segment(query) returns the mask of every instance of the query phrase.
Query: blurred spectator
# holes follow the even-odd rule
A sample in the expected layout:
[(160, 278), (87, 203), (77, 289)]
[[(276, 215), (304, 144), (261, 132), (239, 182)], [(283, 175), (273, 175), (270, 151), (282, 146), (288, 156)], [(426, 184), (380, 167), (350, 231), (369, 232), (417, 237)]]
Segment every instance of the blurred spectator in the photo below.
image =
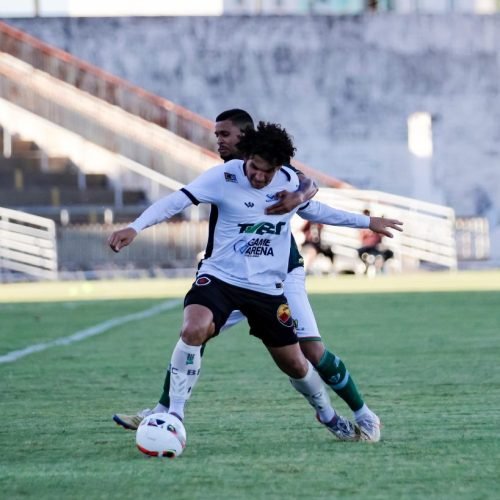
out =
[(333, 264), (334, 254), (330, 246), (326, 245), (322, 242), (321, 234), (323, 229), (323, 224), (316, 223), (308, 221), (302, 228), (302, 231), (304, 235), (304, 241), (301, 249), (304, 259), (304, 266), (307, 273), (311, 274), (314, 264), (314, 263), (319, 255), (326, 257), (329, 261), (329, 268)]
[[(358, 250), (358, 255), (365, 265), (365, 274), (369, 275), (373, 275), (379, 272), (383, 271), (384, 266), (386, 261), (393, 257), (393, 253), (391, 250), (382, 248), (382, 235), (374, 232), (369, 229), (364, 229), (360, 231), (361, 246)], [(370, 210), (365, 209), (362, 214), (369, 216), (371, 215)]]

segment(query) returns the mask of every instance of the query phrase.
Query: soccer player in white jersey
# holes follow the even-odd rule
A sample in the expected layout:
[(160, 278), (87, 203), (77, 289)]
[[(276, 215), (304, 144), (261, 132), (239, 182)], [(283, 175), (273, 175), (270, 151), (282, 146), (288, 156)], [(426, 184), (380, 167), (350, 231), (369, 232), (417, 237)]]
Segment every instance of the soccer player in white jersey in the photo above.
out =
[[(193, 287), (186, 297), (184, 323), (181, 336), (172, 356), (169, 411), (183, 417), (185, 403), (198, 376), (201, 362), (201, 347), (211, 336), (216, 335), (234, 309), (240, 309), (248, 318), (252, 334), (261, 338), (279, 367), (290, 376), (293, 386), (304, 395), (316, 410), (319, 419), (340, 439), (355, 440), (359, 435), (352, 424), (334, 412), (319, 378), (299, 349), (290, 312), (281, 291), (281, 282), (286, 276), (290, 239), (289, 221), (296, 209), (285, 215), (271, 215), (263, 220), (266, 203), (279, 192), (294, 191), (300, 182), (294, 172), (279, 166), (289, 161), (294, 149), (285, 131), (274, 125), (260, 123), (258, 131), (248, 131), (241, 142), (240, 149), (247, 156), (247, 161), (234, 160), (210, 170), (179, 192), (162, 199), (147, 210), (129, 227), (114, 233), (109, 239), (110, 246), (116, 251), (131, 243), (140, 230), (167, 219), (187, 207), (190, 203), (207, 202), (217, 207), (217, 214), (212, 220), (210, 245)], [(339, 215), (334, 209), (312, 202), (300, 207), (300, 214), (309, 219), (329, 223), (339, 222)], [(398, 229), (399, 222), (385, 219), (382, 225)]]

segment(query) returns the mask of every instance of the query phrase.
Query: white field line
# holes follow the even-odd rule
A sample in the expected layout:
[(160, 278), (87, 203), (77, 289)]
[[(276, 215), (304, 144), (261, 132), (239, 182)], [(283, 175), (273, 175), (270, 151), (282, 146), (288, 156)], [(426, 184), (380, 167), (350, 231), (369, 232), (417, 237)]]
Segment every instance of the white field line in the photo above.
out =
[(173, 309), (183, 302), (179, 299), (175, 299), (160, 304), (148, 309), (135, 313), (124, 316), (114, 318), (85, 329), (78, 331), (71, 335), (63, 337), (47, 342), (37, 344), (33, 344), (23, 349), (10, 352), (0, 356), (0, 364), (12, 362), (19, 360), (19, 359), (34, 353), (43, 351), (52, 347), (69, 345), (87, 338), (98, 335), (115, 327), (129, 322), (143, 319), (154, 316), (164, 311)]

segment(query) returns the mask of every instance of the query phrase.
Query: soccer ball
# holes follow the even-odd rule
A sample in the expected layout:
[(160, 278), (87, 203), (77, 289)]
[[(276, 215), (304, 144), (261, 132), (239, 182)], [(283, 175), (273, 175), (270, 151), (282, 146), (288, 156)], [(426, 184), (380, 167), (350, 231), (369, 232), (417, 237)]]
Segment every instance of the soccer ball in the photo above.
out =
[(140, 424), (136, 433), (136, 443), (139, 450), (146, 455), (153, 456), (173, 458), (180, 456), (185, 448), (186, 440), (186, 432), (183, 423), (173, 415), (165, 413), (156, 413), (145, 417)]

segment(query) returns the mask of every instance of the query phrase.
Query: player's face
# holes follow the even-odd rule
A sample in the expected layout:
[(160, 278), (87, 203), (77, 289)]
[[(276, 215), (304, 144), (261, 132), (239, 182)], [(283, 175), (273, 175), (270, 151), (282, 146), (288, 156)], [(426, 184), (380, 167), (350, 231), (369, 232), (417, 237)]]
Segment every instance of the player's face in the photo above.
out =
[(253, 155), (248, 158), (245, 164), (247, 177), (254, 188), (261, 189), (268, 185), (272, 180), (276, 172), (279, 170), (280, 166), (275, 166), (268, 162), (258, 155)]
[(215, 135), (217, 139), (218, 153), (224, 161), (237, 158), (242, 158), (237, 148), (237, 145), (241, 136), (241, 131), (239, 127), (229, 120), (226, 120), (215, 123)]

